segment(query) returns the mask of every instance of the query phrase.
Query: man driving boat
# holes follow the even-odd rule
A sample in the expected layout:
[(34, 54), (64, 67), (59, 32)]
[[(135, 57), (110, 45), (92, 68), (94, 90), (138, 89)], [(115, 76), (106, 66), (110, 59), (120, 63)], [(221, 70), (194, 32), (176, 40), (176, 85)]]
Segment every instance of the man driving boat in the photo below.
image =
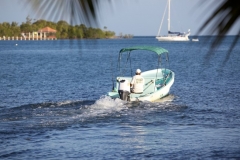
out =
[(131, 89), (131, 93), (141, 94), (143, 91), (143, 89), (145, 81), (143, 77), (141, 75), (141, 70), (139, 69), (136, 70), (136, 75), (134, 76), (133, 77), (130, 84)]

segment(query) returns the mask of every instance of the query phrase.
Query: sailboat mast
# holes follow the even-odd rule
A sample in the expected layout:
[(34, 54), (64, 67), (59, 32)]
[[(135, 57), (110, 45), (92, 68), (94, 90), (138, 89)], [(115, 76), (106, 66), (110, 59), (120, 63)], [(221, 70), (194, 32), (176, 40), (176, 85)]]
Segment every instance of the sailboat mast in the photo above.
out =
[(168, 0), (168, 31), (170, 31), (170, 0)]
[[(168, 23), (167, 21), (168, 25), (167, 23), (168, 27), (167, 25), (168, 34), (164, 36), (158, 36), (155, 38), (159, 40), (157, 41), (189, 41), (188, 35), (189, 37), (190, 33), (190, 29), (188, 32), (189, 33), (171, 32), (171, 27), (170, 23), (171, 23), (170, 19), (171, 15), (170, 16), (171, 10), (170, 12), (171, 6), (171, 0), (166, 0), (167, 3), (166, 4), (165, 10), (163, 16), (164, 17), (165, 17), (165, 13), (168, 8), (168, 15), (167, 19)], [(159, 29), (158, 34), (159, 35), (161, 28), (163, 20), (162, 18), (161, 24)]]

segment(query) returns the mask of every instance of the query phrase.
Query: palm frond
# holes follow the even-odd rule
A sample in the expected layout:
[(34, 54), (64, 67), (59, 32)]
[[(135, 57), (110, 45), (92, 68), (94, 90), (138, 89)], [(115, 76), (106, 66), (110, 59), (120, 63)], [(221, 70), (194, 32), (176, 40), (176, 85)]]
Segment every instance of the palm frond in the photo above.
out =
[(97, 0), (25, 0), (24, 6), (25, 5), (30, 5), (32, 9), (33, 16), (42, 17), (44, 17), (50, 20), (56, 21), (57, 20), (66, 20), (70, 22), (71, 24), (75, 24), (80, 23), (88, 25), (97, 25), (98, 23), (97, 13), (99, 8), (99, 1)]
[[(200, 33), (209, 26), (210, 26), (211, 30), (210, 31), (211, 34), (216, 34), (217, 36), (214, 40), (212, 44), (212, 48), (214, 48), (219, 45), (222, 41), (224, 37), (223, 36), (227, 34), (234, 25), (238, 22), (240, 15), (240, 8), (239, 1), (237, 0), (225, 0), (221, 2), (219, 6), (213, 13), (205, 22), (201, 27), (200, 26), (199, 33)], [(233, 43), (234, 44), (235, 44), (239, 37), (239, 35), (240, 29), (239, 32), (235, 34), (237, 34), (237, 36)], [(233, 47), (235, 46), (230, 46)]]

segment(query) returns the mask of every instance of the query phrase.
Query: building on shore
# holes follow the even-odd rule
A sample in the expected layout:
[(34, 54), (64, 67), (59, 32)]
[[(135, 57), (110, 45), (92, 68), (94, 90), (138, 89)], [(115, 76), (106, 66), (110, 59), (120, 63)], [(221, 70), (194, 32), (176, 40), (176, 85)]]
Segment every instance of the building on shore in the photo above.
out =
[(38, 31), (32, 32), (21, 33), (21, 37), (4, 37), (6, 36), (0, 37), (0, 40), (57, 40), (56, 35), (56, 33), (57, 31), (49, 27), (44, 27), (46, 28), (39, 29)]

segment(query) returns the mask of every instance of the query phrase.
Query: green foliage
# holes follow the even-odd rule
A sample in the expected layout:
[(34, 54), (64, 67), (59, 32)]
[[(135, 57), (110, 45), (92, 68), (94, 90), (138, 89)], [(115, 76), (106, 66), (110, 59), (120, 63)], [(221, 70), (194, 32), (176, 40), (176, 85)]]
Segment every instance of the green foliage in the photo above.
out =
[(21, 31), (17, 23), (16, 22), (12, 22), (12, 24), (11, 24), (7, 22), (2, 22), (4, 23), (0, 23), (0, 35), (1, 37), (5, 36), (7, 37), (11, 37), (15, 36), (15, 37), (20, 35), (21, 33)]
[(33, 20), (28, 16), (26, 19), (26, 22), (24, 22), (20, 25), (19, 26), (17, 22), (12, 22), (11, 24), (7, 22), (0, 23), (0, 37), (12, 37), (12, 36), (16, 37), (20, 37), (22, 32), (23, 33), (35, 32), (45, 27), (49, 27), (54, 29), (57, 30), (56, 35), (57, 39), (96, 39), (111, 38), (115, 36), (115, 32), (105, 30), (108, 27), (104, 27), (104, 31), (98, 28), (89, 28), (84, 25), (84, 24), (72, 26), (67, 23), (67, 22), (62, 20), (55, 23), (50, 21), (42, 20), (38, 20), (32, 23)]

